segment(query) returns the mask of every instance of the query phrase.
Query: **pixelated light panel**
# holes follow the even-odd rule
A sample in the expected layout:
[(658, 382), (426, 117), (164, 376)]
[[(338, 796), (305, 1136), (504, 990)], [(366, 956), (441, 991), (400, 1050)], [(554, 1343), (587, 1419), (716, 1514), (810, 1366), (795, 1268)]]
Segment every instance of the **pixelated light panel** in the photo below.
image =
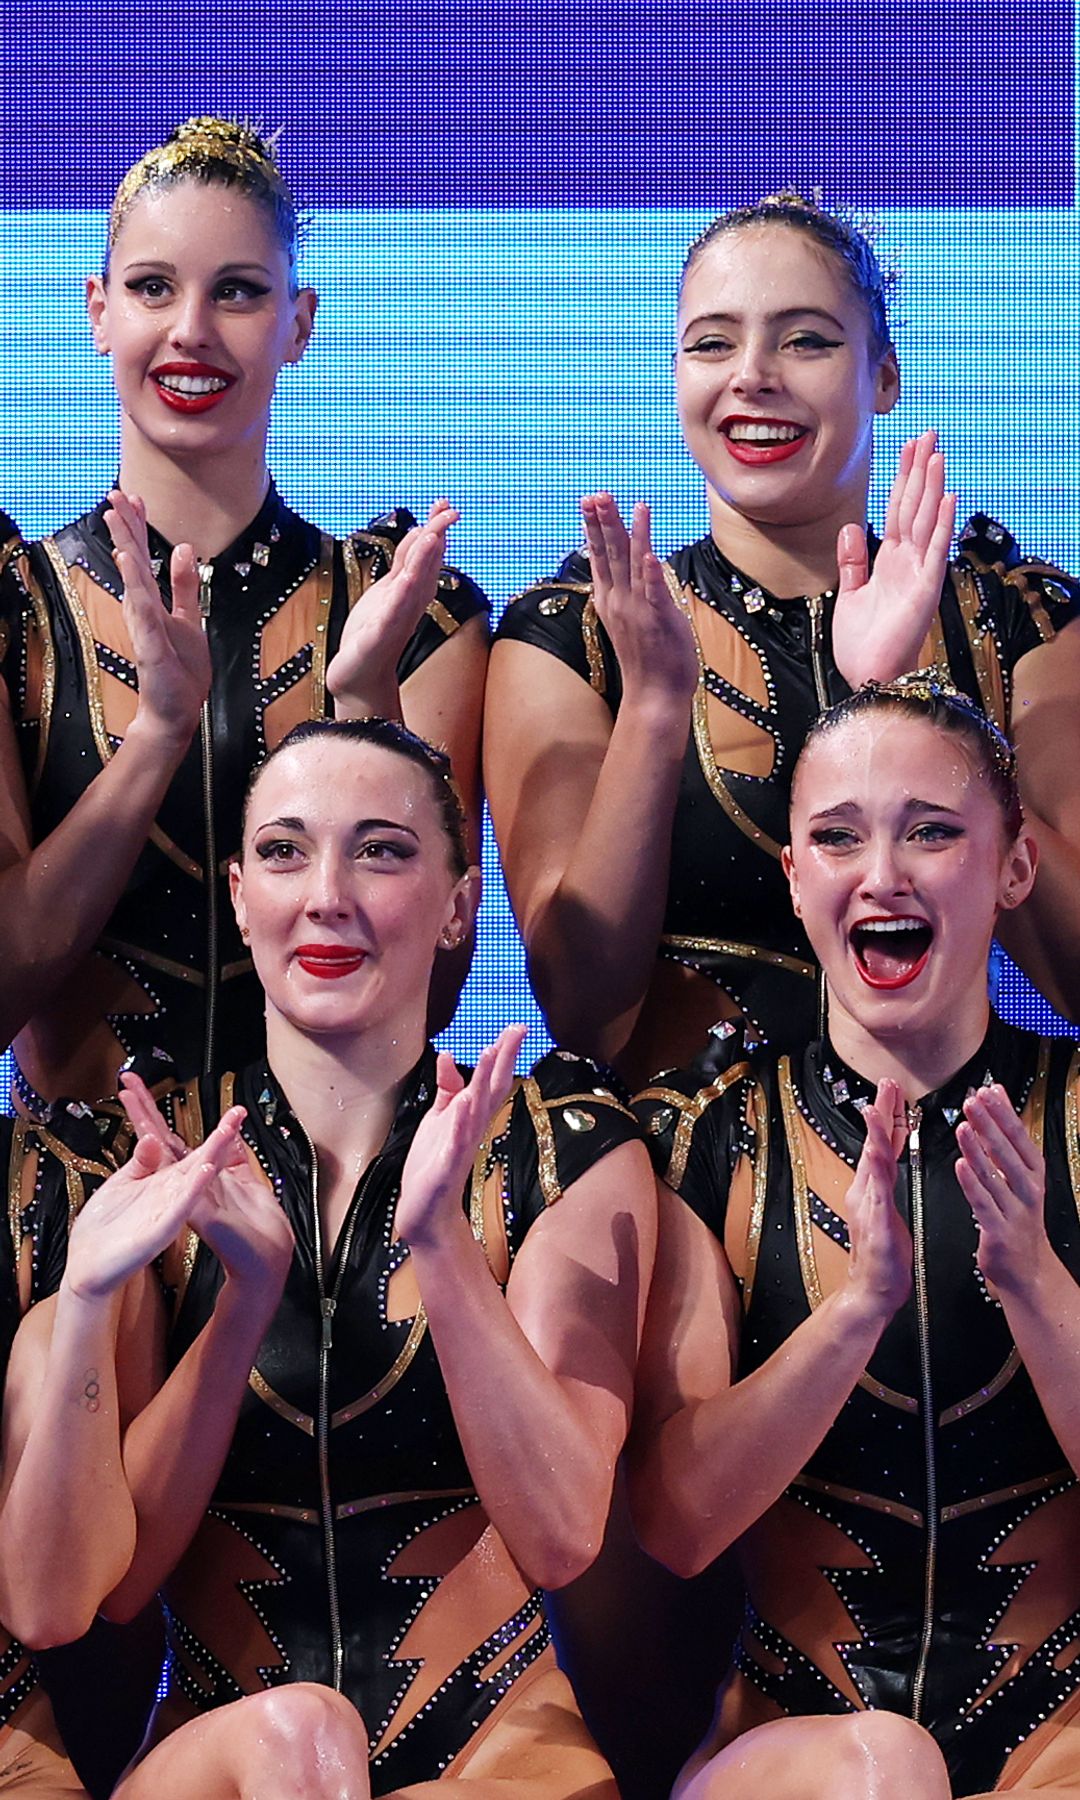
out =
[[(684, 246), (718, 207), (793, 183), (877, 214), (884, 251), (900, 265), (901, 405), (880, 427), (871, 514), (879, 520), (901, 441), (931, 423), (939, 428), (962, 511), (985, 510), (1006, 521), (1024, 548), (1080, 570), (1078, 387), (1072, 6), (935, 0), (845, 6), (753, 3), (448, 5), (435, 14), (267, 5), (163, 13), (140, 0), (116, 9), (75, 1), (18, 8), (0, 129), (5, 351), (1, 364), (0, 501), (35, 535), (93, 503), (115, 473), (116, 417), (107, 365), (93, 355), (82, 311), (83, 278), (100, 264), (108, 199), (127, 163), (189, 113), (217, 110), (282, 129), (281, 160), (310, 216), (303, 274), (322, 294), (316, 338), (304, 363), (281, 377), (271, 458), (284, 497), (329, 530), (346, 531), (396, 502), (419, 510), (445, 492), (463, 509), (452, 556), (485, 585), (495, 609), (578, 542), (578, 496), (598, 486), (652, 502), (658, 547), (670, 548), (705, 529), (702, 484), (681, 449), (671, 398), (674, 293)], [(479, 953), (448, 1045), (466, 1060), (509, 1019), (529, 1023), (526, 1059), (546, 1045), (488, 833)], [(1047, 1012), (1006, 964), (997, 987), (1011, 1017), (1047, 1024)]]

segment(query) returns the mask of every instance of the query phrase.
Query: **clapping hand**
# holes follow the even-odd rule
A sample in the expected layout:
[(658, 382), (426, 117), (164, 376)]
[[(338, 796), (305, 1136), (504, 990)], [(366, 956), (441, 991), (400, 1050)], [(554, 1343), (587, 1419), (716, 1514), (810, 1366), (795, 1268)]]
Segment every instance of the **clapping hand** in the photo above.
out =
[(936, 431), (930, 430), (904, 445), (889, 502), (884, 534), (871, 572), (865, 531), (856, 523), (842, 527), (838, 541), (839, 584), (833, 622), (833, 651), (838, 671), (853, 689), (871, 680), (887, 682), (914, 668), (940, 602), (955, 521), (956, 497), (944, 491), (944, 458), (937, 448)]
[(122, 606), (139, 684), (137, 719), (182, 754), (197, 728), (201, 708), (210, 690), (211, 671), (210, 653), (199, 610), (199, 568), (192, 546), (182, 545), (173, 550), (170, 570), (172, 611), (165, 608), (151, 565), (144, 506), (141, 500), (113, 489), (105, 519), (113, 539), (115, 559), (123, 585)]
[(611, 641), (619, 665), (624, 691), (638, 700), (653, 695), (685, 706), (695, 692), (699, 674), (697, 648), (687, 610), (677, 602), (668, 586), (661, 561), (652, 550), (650, 509), (641, 502), (634, 507), (631, 531), (627, 531), (617, 504), (609, 493), (603, 492), (584, 497), (581, 508), (592, 577), (592, 593), (596, 612)]
[(910, 1233), (898, 1210), (895, 1198), (899, 1158), (908, 1134), (906, 1106), (897, 1083), (887, 1079), (879, 1084), (875, 1101), (862, 1113), (868, 1133), (847, 1198), (850, 1242), (849, 1285), (887, 1320), (904, 1302), (911, 1290), (913, 1253)]
[(1043, 1158), (1017, 1114), (1004, 1088), (997, 1083), (970, 1094), (964, 1104), (964, 1120), (956, 1131), (961, 1155), (956, 1165), (957, 1178), (979, 1227), (978, 1265), (988, 1283), (1001, 1295), (1022, 1285), (1036, 1273), (1041, 1259), (1054, 1254), (1046, 1234), (1044, 1214), (1045, 1166)]
[(462, 1195), (474, 1158), (492, 1118), (511, 1090), (515, 1060), (525, 1036), (525, 1026), (508, 1026), (494, 1044), (482, 1050), (468, 1084), (448, 1054), (440, 1053), (437, 1066), (437, 1092), (433, 1105), (421, 1121), (405, 1161), (395, 1219), (398, 1236), (411, 1246), (437, 1239), (441, 1230), (459, 1224), (463, 1217)]
[(339, 717), (365, 716), (375, 710), (387, 710), (386, 694), (396, 689), (396, 668), (427, 607), (435, 598), (444, 559), (447, 533), (461, 515), (445, 498), (434, 501), (425, 524), (411, 528), (396, 548), (390, 570), (365, 591), (345, 622), (338, 650), (327, 668), (327, 685)]

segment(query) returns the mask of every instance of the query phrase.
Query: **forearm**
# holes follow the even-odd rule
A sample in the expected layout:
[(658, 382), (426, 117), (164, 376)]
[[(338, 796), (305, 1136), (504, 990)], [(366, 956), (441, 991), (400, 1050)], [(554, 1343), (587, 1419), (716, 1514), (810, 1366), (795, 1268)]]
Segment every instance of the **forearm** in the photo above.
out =
[(438, 1245), (414, 1244), (411, 1254), (438, 1359), (473, 1482), (487, 1514), (526, 1577), (537, 1586), (559, 1587), (585, 1569), (599, 1550), (610, 1501), (615, 1455), (608, 1458), (562, 1380), (548, 1368), (524, 1335), (462, 1214), (443, 1231)]
[(667, 904), (673, 824), (690, 723), (689, 703), (673, 702), (657, 708), (638, 707), (624, 696), (581, 830), (561, 877), (551, 893), (524, 921), (531, 977), (555, 1038), (571, 1047), (610, 1060), (626, 1043), (652, 977)]
[(998, 1294), (1019, 1353), (1054, 1434), (1073, 1469), (1080, 1474), (1080, 1287), (1048, 1244), (1042, 1254), (1033, 1257), (1011, 1285), (998, 1284)]
[(887, 1320), (881, 1309), (840, 1291), (826, 1299), (765, 1363), (744, 1379), (705, 1400), (688, 1405), (661, 1425), (649, 1443), (636, 1431), (630, 1462), (630, 1487), (635, 1523), (643, 1545), (652, 1555), (683, 1576), (698, 1573), (726, 1549), (775, 1502), (819, 1446), (867, 1365)]
[(120, 1298), (85, 1301), (63, 1285), (59, 1291), (42, 1386), (35, 1398), (31, 1426), (0, 1517), (0, 1617), (32, 1649), (67, 1642), (81, 1635), (89, 1626), (104, 1597), (129, 1567), (135, 1543), (135, 1514), (122, 1467), (115, 1359)]
[(129, 1620), (146, 1604), (175, 1566), (201, 1522), (225, 1462), (248, 1379), (273, 1307), (258, 1304), (227, 1283), (204, 1330), (126, 1434), (123, 1450), (124, 1469), (134, 1505), (136, 1525), (135, 1551), (126, 1574), (112, 1590), (102, 1609), (112, 1619)]
[(0, 871), (0, 950), (5, 971), (0, 998), (0, 1034), (7, 1043), (93, 946), (116, 904), (148, 836), (184, 748), (150, 728), (140, 729), (137, 718), (120, 748), (54, 830), (25, 857)]

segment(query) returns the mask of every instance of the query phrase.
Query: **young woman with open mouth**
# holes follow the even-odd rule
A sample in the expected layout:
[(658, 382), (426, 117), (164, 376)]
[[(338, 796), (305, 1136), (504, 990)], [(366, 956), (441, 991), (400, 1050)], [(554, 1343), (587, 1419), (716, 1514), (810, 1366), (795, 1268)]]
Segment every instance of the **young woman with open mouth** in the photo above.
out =
[[(126, 1617), (164, 1582), (171, 1646), (169, 1689), (150, 1728), (155, 1747), (118, 1788), (118, 1796), (339, 1800), (393, 1794), (415, 1799), (457, 1779), (474, 1800), (534, 1796), (539, 1800), (615, 1800), (616, 1788), (553, 1661), (538, 1589), (572, 1579), (600, 1547), (617, 1457), (626, 1433), (655, 1236), (655, 1181), (634, 1120), (585, 1061), (552, 1053), (524, 1080), (511, 1081), (521, 1029), (506, 1030), (470, 1076), (425, 1043), (431, 965), (469, 930), (479, 888), (447, 759), (391, 722), (371, 720), (300, 725), (257, 773), (247, 801), (242, 856), (231, 871), (237, 917), (266, 993), (268, 1055), (243, 1071), (170, 1088), (158, 1108), (134, 1075), (124, 1098), (139, 1136), (177, 1154), (241, 1104), (246, 1158), (221, 1202), (236, 1218), (195, 1219), (167, 1253), (168, 1315), (156, 1276), (128, 1288), (117, 1356), (122, 1386), (141, 1378), (147, 1403), (123, 1440), (128, 1493), (97, 1509), (96, 1530), (130, 1545), (132, 1503), (138, 1525), (133, 1557), (104, 1609)], [(149, 1226), (134, 1212), (102, 1238), (112, 1274), (84, 1283), (107, 1328), (126, 1276), (156, 1252)], [(30, 1433), (24, 1455), (44, 1489), (74, 1479), (68, 1445)], [(271, 1207), (296, 1246), (279, 1275), (281, 1241), (245, 1230), (245, 1193)], [(81, 1468), (87, 1484), (120, 1456), (114, 1417)], [(244, 1287), (279, 1292), (253, 1347)], [(69, 1560), (56, 1574), (100, 1603), (92, 1569)], [(103, 1114), (109, 1148), (126, 1123)], [(10, 1579), (34, 1581), (18, 1561)]]
[(923, 675), (857, 692), (814, 724), (796, 769), (785, 873), (828, 985), (828, 1034), (800, 1054), (738, 1053), (707, 1090), (691, 1077), (662, 1077), (637, 1103), (664, 1174), (660, 1238), (639, 1378), (630, 1486), (639, 1530), (653, 1553), (689, 1574), (738, 1538), (749, 1598), (732, 1672), (721, 1689), (712, 1730), (675, 1785), (679, 1800), (881, 1799), (885, 1795), (1080, 1794), (1076, 1604), (1080, 1427), (1075, 1368), (1080, 1349), (1080, 1054), (1069, 1040), (1039, 1038), (998, 1021), (987, 1003), (986, 956), (1000, 916), (1024, 904), (1035, 880), (1036, 842), (1024, 822), (1010, 748), (971, 702)]
[[(121, 413), (118, 489), (78, 521), (10, 560), (0, 590), (6, 695), (15, 731), (5, 724), (3, 833), (13, 896), (4, 906), (6, 975), (1, 1036), (19, 1024), (17, 1099), (28, 1112), (60, 1094), (96, 1099), (112, 1093), (124, 1059), (164, 1052), (183, 1075), (255, 1055), (262, 1037), (261, 996), (228, 905), (226, 866), (238, 848), (241, 799), (250, 768), (299, 721), (328, 713), (396, 715), (448, 747), (471, 812), (478, 804), (479, 719), (486, 662), (485, 604), (475, 585), (441, 566), (445, 536), (457, 514), (440, 501), (422, 528), (396, 512), (340, 543), (298, 517), (277, 494), (265, 461), (270, 412), (278, 375), (307, 351), (317, 296), (297, 279), (298, 212), (270, 150), (254, 133), (215, 118), (191, 120), (127, 172), (113, 203), (104, 273), (88, 281), (88, 309), (97, 348), (110, 356)], [(468, 959), (467, 944), (441, 971), (435, 1023), (448, 1018)]]
[(707, 1042), (709, 1029), (741, 1018), (775, 1045), (803, 1042), (817, 1027), (815, 958), (791, 909), (780, 865), (792, 766), (812, 718), (854, 686), (936, 661), (1015, 738), (1030, 821), (1044, 851), (1039, 887), (1023, 921), (1010, 921), (1005, 940), (1039, 987), (1071, 1016), (1080, 1008), (1080, 835), (1076, 790), (1080, 755), (1062, 749), (1080, 716), (1067, 698), (1080, 690), (1077, 589), (1056, 571), (1021, 561), (1003, 530), (984, 518), (962, 533), (959, 560), (946, 567), (954, 513), (932, 431), (904, 447), (881, 542), (867, 551), (866, 522), (874, 421), (896, 405), (900, 378), (888, 320), (889, 287), (869, 242), (848, 223), (790, 194), (720, 215), (689, 248), (679, 296), (675, 383), (684, 440), (706, 483), (708, 533), (662, 562), (651, 551), (649, 509), (637, 506), (629, 533), (609, 493), (583, 501), (586, 550), (511, 604), (497, 634), (487, 692), (486, 773), (492, 813), (534, 983), (556, 1040), (614, 1062), (635, 1086), (659, 1068), (689, 1062)]

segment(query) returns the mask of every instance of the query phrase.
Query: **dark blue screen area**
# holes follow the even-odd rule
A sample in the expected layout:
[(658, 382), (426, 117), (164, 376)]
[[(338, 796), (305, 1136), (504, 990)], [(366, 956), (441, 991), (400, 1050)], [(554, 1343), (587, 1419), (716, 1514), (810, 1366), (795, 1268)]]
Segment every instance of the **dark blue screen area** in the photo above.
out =
[(0, 207), (104, 206), (128, 163), (188, 113), (213, 110), (287, 128), (287, 169), (309, 206), (710, 206), (790, 183), (879, 206), (1071, 206), (1073, 193), (1073, 8), (1062, 0), (853, 0), (838, 6), (815, 0), (448, 0), (445, 5), (299, 6), (287, 0), (219, 7), (164, 5), (138, 0), (114, 9), (86, 0), (10, 5), (0, 164)]

